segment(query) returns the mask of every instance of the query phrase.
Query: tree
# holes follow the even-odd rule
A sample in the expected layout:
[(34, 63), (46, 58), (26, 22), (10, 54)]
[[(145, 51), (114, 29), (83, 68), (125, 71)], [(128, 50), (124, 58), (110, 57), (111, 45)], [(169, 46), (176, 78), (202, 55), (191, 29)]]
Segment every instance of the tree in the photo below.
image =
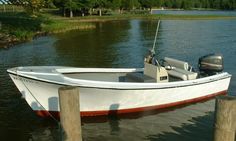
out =
[(53, 0), (53, 3), (58, 9), (59, 7), (62, 12), (64, 17), (66, 16), (66, 11), (65, 6), (66, 0)]
[(139, 7), (140, 4), (138, 0), (123, 0), (122, 3), (123, 8), (128, 9), (126, 10), (136, 9), (134, 8)]
[(164, 4), (163, 0), (157, 0), (156, 2), (156, 6), (159, 7), (163, 7), (163, 2)]
[(68, 0), (67, 2), (66, 0), (65, 6), (65, 10), (67, 10), (67, 8), (70, 12), (70, 18), (74, 17), (73, 16), (73, 10), (76, 10), (78, 8), (77, 3), (75, 0)]
[(157, 1), (155, 0), (139, 0), (139, 2), (141, 6), (141, 7), (145, 8), (149, 8), (151, 12), (152, 8), (153, 7), (156, 5)]
[(45, 0), (45, 2), (44, 7), (49, 8), (55, 8), (55, 5), (53, 4), (53, 0)]
[(164, 2), (164, 6), (170, 8), (173, 6), (173, 2), (172, 4), (171, 0), (165, 0)]
[(121, 13), (122, 5), (122, 0), (110, 0), (110, 6), (108, 7), (110, 7), (114, 10), (119, 9), (119, 13)]
[(89, 3), (89, 5), (93, 8), (98, 8), (99, 10), (99, 16), (102, 16), (102, 9), (108, 5), (108, 1), (106, 0), (90, 0)]
[(218, 9), (222, 8), (221, 7), (221, 0), (214, 0), (213, 3), (213, 8)]
[(181, 8), (181, 0), (174, 0), (172, 6), (172, 8)]
[(198, 0), (196, 0), (193, 6), (196, 8), (202, 8), (202, 5), (200, 1)]
[(183, 0), (181, 6), (181, 8), (185, 9), (189, 9), (192, 8), (192, 4), (191, 1), (187, 0)]
[(53, 3), (56, 7), (60, 8), (63, 12), (63, 16), (66, 16), (66, 12), (69, 11), (69, 13), (70, 17), (74, 17), (73, 16), (74, 11), (79, 10), (80, 10), (83, 14), (82, 9), (85, 9), (86, 7), (85, 0), (54, 0)]
[(22, 1), (22, 5), (26, 10), (26, 11), (33, 15), (34, 15), (38, 12), (39, 12), (40, 9), (44, 6), (45, 2), (44, 0), (22, 0), (21, 3)]

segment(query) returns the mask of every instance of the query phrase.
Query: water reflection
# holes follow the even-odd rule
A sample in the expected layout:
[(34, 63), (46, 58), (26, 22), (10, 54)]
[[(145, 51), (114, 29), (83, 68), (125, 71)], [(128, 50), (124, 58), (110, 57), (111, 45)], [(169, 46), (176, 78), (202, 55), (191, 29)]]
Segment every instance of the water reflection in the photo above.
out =
[[(148, 115), (144, 116), (134, 119), (127, 119), (123, 118), (115, 119), (119, 126), (118, 131), (114, 129), (114, 126), (111, 126), (114, 121), (112, 120), (102, 123), (85, 123), (83, 126), (83, 135), (86, 140), (90, 141), (98, 139), (99, 140), (118, 140), (122, 141), (129, 140), (141, 141), (146, 140), (159, 140), (159, 139), (163, 140), (167, 139), (168, 140), (172, 140), (172, 134), (180, 137), (185, 136), (187, 137), (183, 139), (192, 138), (199, 140), (203, 140), (211, 138), (211, 134), (210, 133), (212, 129), (213, 125), (213, 120), (214, 100), (210, 101), (196, 104), (185, 107), (171, 111), (166, 112), (153, 115)], [(190, 133), (190, 126), (193, 130)], [(185, 131), (189, 131), (187, 135)], [(210, 129), (209, 132), (206, 130)], [(181, 138), (177, 138), (178, 139), (182, 140)], [(96, 131), (95, 133), (91, 131)]]
[(51, 120), (47, 121), (41, 121), (41, 125), (37, 125), (38, 127), (33, 129), (29, 134), (29, 136), (28, 140), (31, 141), (61, 141), (61, 132), (59, 124), (58, 124), (54, 121), (50, 121)]
[[(53, 141), (56, 139), (54, 139), (52, 134), (52, 130), (51, 130), (47, 128), (42, 130), (42, 127), (41, 129), (37, 129), (33, 132), (31, 134), (31, 138), (30, 136), (29, 141)], [(60, 135), (57, 133), (56, 133), (56, 134)]]
[(108, 120), (110, 127), (111, 131), (110, 129), (110, 134), (113, 135), (118, 135), (120, 130), (119, 125), (119, 119), (117, 115), (117, 111), (118, 113), (117, 109), (119, 108), (119, 104), (112, 104), (109, 109), (111, 110), (108, 114), (108, 116), (109, 120)]
[[(170, 127), (174, 130), (172, 132), (166, 131), (159, 134), (149, 135), (146, 138), (147, 140), (152, 141), (173, 141), (171, 140), (180, 141), (197, 141), (202, 140), (209, 141), (213, 140), (213, 124), (215, 123), (211, 122), (214, 120), (214, 114), (213, 112), (209, 112), (205, 114), (207, 115), (196, 117), (194, 117), (188, 121), (191, 123), (183, 123), (180, 127), (176, 126), (172, 126)], [(196, 133), (201, 133), (201, 139), (199, 139), (196, 135)], [(212, 121), (207, 123), (209, 125), (207, 126), (203, 126), (205, 125), (201, 123), (203, 123), (207, 121)]]
[(112, 21), (114, 22), (96, 23), (96, 30), (80, 31), (82, 32), (73, 31), (68, 33), (62, 34), (57, 35), (58, 40), (55, 45), (55, 49), (60, 56), (64, 58), (63, 60), (68, 61), (62, 63), (70, 66), (91, 67), (114, 67), (113, 63), (116, 62), (118, 55), (117, 51), (119, 48), (113, 46), (119, 42), (122, 42), (128, 38), (127, 31), (130, 27), (130, 25), (126, 23), (130, 21)]

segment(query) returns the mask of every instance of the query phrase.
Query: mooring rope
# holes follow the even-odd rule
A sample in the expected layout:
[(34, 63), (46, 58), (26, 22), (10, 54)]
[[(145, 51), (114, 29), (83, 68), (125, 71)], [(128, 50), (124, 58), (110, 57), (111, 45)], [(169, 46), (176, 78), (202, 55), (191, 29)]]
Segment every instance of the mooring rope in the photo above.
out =
[(155, 54), (155, 47), (158, 33), (160, 24), (160, 20), (159, 18), (156, 30), (155, 37), (153, 45), (151, 52), (154, 54)]
[[(46, 109), (39, 101), (32, 93), (29, 88), (25, 85), (24, 81), (21, 80), (22, 83), (23, 83), (23, 84), (30, 94), (37, 102), (48, 114), (57, 124), (59, 129), (60, 135), (60, 141), (62, 141), (62, 131), (63, 133), (60, 122), (47, 110)], [(18, 80), (20, 80), (19, 78), (20, 78), (18, 74), (18, 71), (16, 67), (16, 75)]]

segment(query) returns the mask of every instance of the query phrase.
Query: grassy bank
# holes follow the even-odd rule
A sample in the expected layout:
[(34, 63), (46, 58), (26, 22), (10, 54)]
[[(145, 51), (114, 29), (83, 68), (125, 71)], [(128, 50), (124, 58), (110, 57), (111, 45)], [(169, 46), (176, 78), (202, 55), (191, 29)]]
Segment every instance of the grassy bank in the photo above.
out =
[(102, 21), (117, 20), (121, 20), (138, 19), (147, 19), (154, 20), (158, 19), (165, 20), (196, 20), (213, 19), (236, 19), (236, 16), (232, 16), (216, 15), (174, 15), (156, 14), (116, 14), (118, 15), (100, 16), (94, 16), (76, 17), (69, 19), (64, 17), (52, 15), (50, 15), (51, 18), (59, 20), (64, 20), (75, 21), (79, 20), (81, 22), (93, 22)]
[(78, 30), (91, 29), (95, 28), (95, 24), (92, 22), (117, 20), (140, 19), (144, 19), (155, 20), (159, 19), (166, 20), (191, 20), (214, 19), (236, 19), (236, 16), (230, 16), (208, 15), (170, 15), (152, 14), (154, 15), (148, 14), (121, 14), (105, 16), (92, 16), (78, 17), (70, 18), (58, 16), (46, 13), (41, 14), (36, 17), (32, 17), (22, 12), (15, 13), (11, 12), (7, 13), (0, 13), (1, 28), (0, 29), (0, 47), (5, 47), (17, 43), (32, 40), (35, 36), (48, 34), (55, 33), (66, 32), (66, 31), (78, 29)]
[(42, 30), (42, 32), (47, 33), (57, 33), (66, 32), (72, 30), (80, 30), (91, 29), (96, 28), (94, 24), (90, 23), (77, 22), (73, 22), (68, 20), (64, 21), (65, 20), (52, 20), (54, 21), (50, 21), (50, 23), (46, 23), (45, 25), (45, 23), (41, 24)]
[(48, 16), (42, 15), (37, 15), (37, 17), (32, 17), (28, 15), (25, 13), (0, 13), (1, 28), (0, 29), (0, 47), (5, 47), (13, 45), (17, 43), (32, 40), (34, 37), (53, 33), (65, 32), (70, 30), (74, 30), (76, 29), (81, 30), (95, 28), (95, 26), (93, 23), (81, 22), (77, 21), (77, 22), (69, 20), (63, 19), (54, 19)]

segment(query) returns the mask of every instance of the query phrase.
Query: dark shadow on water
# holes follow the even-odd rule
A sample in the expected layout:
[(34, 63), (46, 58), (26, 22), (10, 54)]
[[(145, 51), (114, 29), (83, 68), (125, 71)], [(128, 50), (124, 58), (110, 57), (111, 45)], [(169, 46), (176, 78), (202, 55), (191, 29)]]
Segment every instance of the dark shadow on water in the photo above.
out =
[(119, 117), (117, 116), (118, 112), (117, 114), (118, 111), (113, 109), (117, 109), (119, 108), (119, 104), (112, 104), (109, 109), (111, 110), (108, 114), (108, 119), (110, 127), (111, 131), (110, 129), (110, 134), (112, 135), (116, 135), (118, 134), (120, 130), (119, 123)]
[(180, 127), (172, 126), (171, 128), (175, 131), (169, 132), (164, 132), (160, 134), (157, 134), (149, 135), (145, 138), (150, 141), (209, 141), (213, 140), (213, 134), (214, 116), (214, 112), (207, 112), (206, 115), (198, 117), (195, 117), (190, 120), (191, 123), (184, 124)]
[[(214, 98), (208, 98), (210, 99), (206, 99), (199, 102), (184, 104), (172, 107), (160, 109), (149, 110), (140, 112), (124, 113), (124, 114), (119, 113), (118, 115), (117, 111), (114, 110), (109, 112), (108, 116), (103, 116), (87, 117), (83, 117), (81, 118), (82, 124), (85, 123), (100, 123), (109, 122), (109, 120), (113, 120), (128, 119), (137, 119), (141, 117), (149, 116), (154, 115), (161, 113), (172, 111), (176, 111), (174, 110), (178, 109), (191, 105), (198, 103), (202, 103)], [(114, 105), (116, 105), (115, 103)]]

